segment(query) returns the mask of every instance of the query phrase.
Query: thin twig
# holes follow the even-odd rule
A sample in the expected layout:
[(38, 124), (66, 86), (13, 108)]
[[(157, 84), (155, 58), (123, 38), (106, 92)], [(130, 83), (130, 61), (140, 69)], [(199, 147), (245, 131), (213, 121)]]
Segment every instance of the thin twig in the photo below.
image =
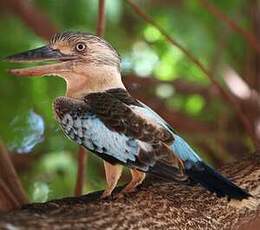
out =
[(28, 27), (33, 29), (36, 34), (45, 39), (48, 40), (57, 30), (56, 26), (52, 23), (42, 10), (39, 9), (34, 6), (33, 5), (31, 1), (15, 0), (0, 0), (0, 4), (1, 8), (3, 7), (7, 8), (12, 12), (19, 16)]
[(5, 183), (7, 187), (10, 191), (11, 192), (10, 196), (14, 196), (17, 201), (20, 205), (24, 204), (28, 202), (26, 195), (19, 178), (17, 175), (12, 163), (9, 155), (6, 149), (2, 143), (0, 141), (0, 172), (1, 178)]
[(133, 92), (138, 91), (145, 94), (146, 95), (150, 93), (148, 92), (154, 92), (158, 86), (162, 84), (166, 84), (172, 86), (176, 92), (181, 93), (179, 94), (190, 95), (199, 94), (204, 97), (205, 101), (210, 104), (212, 98), (216, 97), (217, 96), (223, 96), (221, 95), (220, 95), (218, 90), (215, 90), (215, 86), (203, 86), (200, 84), (196, 83), (192, 83), (188, 81), (178, 78), (175, 80), (164, 80), (162, 81), (157, 79), (152, 75), (149, 77), (144, 78), (138, 77), (138, 75), (131, 74), (127, 74), (122, 76), (122, 79), (124, 84), (127, 88)]
[(258, 141), (254, 133), (253, 127), (251, 125), (248, 119), (241, 110), (241, 109), (238, 103), (234, 97), (221, 86), (219, 82), (215, 80), (213, 76), (209, 70), (207, 70), (205, 66), (185, 48), (181, 45), (174, 39), (159, 25), (153, 20), (153, 18), (148, 15), (142, 10), (141, 11), (140, 7), (131, 0), (127, 0), (128, 4), (132, 7), (134, 11), (148, 23), (152, 25), (160, 31), (163, 36), (173, 45), (175, 46), (183, 52), (192, 62), (198, 66), (198, 67), (208, 78), (217, 88), (223, 96), (230, 104), (234, 109), (237, 115), (244, 127), (246, 131), (251, 138), (253, 143), (257, 146)]
[(17, 199), (8, 186), (2, 178), (0, 178), (0, 212), (5, 212), (19, 208), (21, 205)]
[(75, 189), (75, 193), (74, 191), (75, 196), (79, 196), (82, 195), (84, 185), (85, 177), (85, 171), (86, 165), (87, 153), (83, 147), (81, 146), (79, 147), (78, 156), (77, 164), (78, 166), (77, 175), (77, 179)]
[(203, 72), (207, 75), (210, 75), (209, 71), (205, 68), (203, 64), (196, 58), (185, 48), (176, 41), (159, 25), (148, 15), (143, 11), (140, 8), (140, 7), (131, 0), (127, 0), (128, 4), (133, 8), (136, 13), (140, 16), (147, 22), (157, 28), (161, 33), (171, 44), (175, 46), (179, 49), (194, 63), (200, 68), (202, 72)]
[(105, 0), (99, 0), (98, 18), (98, 20), (96, 28), (96, 35), (98, 36), (102, 36), (104, 35), (105, 27)]
[(243, 37), (252, 48), (255, 49), (259, 54), (260, 52), (260, 41), (258, 41), (256, 37), (249, 31), (246, 30), (242, 28), (230, 18), (226, 15), (215, 5), (207, 0), (198, 0), (201, 5), (205, 8), (218, 19), (224, 22), (228, 25), (230, 29), (238, 33), (243, 36)]

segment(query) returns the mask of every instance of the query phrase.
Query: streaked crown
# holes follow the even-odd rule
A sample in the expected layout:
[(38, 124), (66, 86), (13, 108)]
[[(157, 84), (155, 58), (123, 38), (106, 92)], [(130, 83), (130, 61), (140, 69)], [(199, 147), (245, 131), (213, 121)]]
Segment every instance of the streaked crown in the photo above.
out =
[(92, 34), (85, 32), (65, 32), (61, 33), (57, 33), (50, 39), (49, 45), (52, 49), (57, 50), (62, 53), (66, 55), (77, 55), (80, 61), (94, 64), (95, 65), (111, 65), (119, 67), (120, 63), (120, 59), (119, 55), (115, 49), (108, 42), (101, 38)]

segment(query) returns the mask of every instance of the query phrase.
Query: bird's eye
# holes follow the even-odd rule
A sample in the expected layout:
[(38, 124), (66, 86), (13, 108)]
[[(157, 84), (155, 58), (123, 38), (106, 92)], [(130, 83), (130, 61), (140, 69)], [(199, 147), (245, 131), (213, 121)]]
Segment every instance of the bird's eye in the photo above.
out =
[(86, 45), (84, 43), (80, 42), (81, 43), (77, 43), (76, 46), (76, 50), (80, 52), (84, 51), (86, 49)]

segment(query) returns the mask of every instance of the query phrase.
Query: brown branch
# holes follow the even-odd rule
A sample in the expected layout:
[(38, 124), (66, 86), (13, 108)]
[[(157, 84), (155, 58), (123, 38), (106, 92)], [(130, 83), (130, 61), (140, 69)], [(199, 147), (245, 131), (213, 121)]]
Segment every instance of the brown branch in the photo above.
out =
[(200, 186), (189, 186), (172, 182), (165, 182), (157, 180), (154, 178), (147, 178), (145, 182), (136, 192), (120, 198), (105, 199), (100, 199), (101, 191), (83, 196), (74, 198), (73, 197), (56, 200), (41, 204), (32, 204), (24, 206), (22, 209), (0, 216), (0, 228), (5, 230), (8, 225), (18, 229), (122, 229), (174, 229), (178, 230), (189, 229), (247, 229), (253, 230), (254, 222), (256, 223), (260, 216), (260, 196), (259, 183), (258, 179), (260, 175), (260, 156), (256, 154), (249, 157), (240, 159), (239, 161), (225, 165), (221, 172), (226, 175), (233, 181), (253, 194), (255, 198), (253, 202), (258, 209), (243, 207), (244, 202), (236, 204), (242, 208), (234, 207), (226, 198), (218, 198), (213, 194), (207, 191)]
[(153, 90), (153, 91), (161, 84), (168, 84), (172, 86), (176, 92), (177, 92), (184, 95), (191, 95), (198, 94), (202, 96), (207, 100), (210, 100), (210, 98), (222, 96), (223, 95), (220, 95), (218, 90), (212, 85), (208, 87), (200, 85), (201, 84), (192, 83), (179, 78), (180, 79), (165, 81), (161, 81), (152, 76), (150, 76), (146, 78), (142, 78), (132, 74), (128, 75), (123, 76), (123, 82), (128, 88), (130, 90), (134, 92), (137, 89), (145, 89), (150, 91)]
[(226, 100), (233, 108), (244, 127), (247, 133), (251, 138), (256, 147), (258, 147), (259, 143), (255, 134), (253, 128), (248, 119), (242, 111), (237, 101), (229, 92), (224, 89), (218, 81), (216, 81), (210, 71), (208, 71), (200, 61), (195, 57), (185, 48), (181, 45), (174, 39), (159, 25), (153, 20), (153, 18), (148, 15), (142, 10), (141, 11), (140, 7), (131, 0), (127, 0), (128, 4), (132, 7), (134, 11), (148, 23), (152, 25), (160, 31), (160, 32), (171, 44), (175, 46), (183, 52), (192, 62), (198, 66), (198, 67), (208, 78), (216, 87)]
[(75, 196), (79, 196), (82, 195), (84, 185), (85, 177), (86, 162), (87, 158), (87, 153), (83, 147), (81, 146), (80, 145), (78, 152), (77, 163), (78, 167), (77, 172), (77, 178), (75, 188), (75, 193), (74, 191)]
[(96, 35), (102, 37), (104, 33), (105, 29), (105, 0), (99, 0), (98, 18), (98, 20), (96, 28)]
[(32, 28), (35, 33), (41, 37), (47, 40), (54, 34), (57, 30), (56, 26), (53, 25), (45, 14), (39, 9), (33, 6), (31, 1), (17, 0), (0, 0), (0, 5), (4, 7), (15, 14), (20, 17), (25, 24), (30, 28)]
[(230, 29), (238, 33), (243, 36), (243, 37), (251, 47), (257, 51), (259, 54), (260, 52), (260, 41), (258, 41), (256, 37), (249, 31), (246, 30), (241, 27), (234, 21), (226, 15), (215, 5), (211, 2), (207, 0), (198, 0), (201, 5), (205, 8), (218, 19), (224, 22), (228, 25)]
[(0, 143), (0, 179), (2, 180), (1, 187), (6, 189), (1, 190), (4, 192), (5, 191), (7, 192), (3, 193), (4, 195), (5, 193), (7, 197), (9, 197), (15, 207), (20, 206), (28, 202), (28, 200), (25, 194), (25, 192), (17, 175), (7, 151), (2, 143)]
[(12, 192), (9, 188), (8, 186), (2, 178), (0, 178), (0, 213), (3, 212), (7, 212), (11, 210), (17, 209), (17, 208), (21, 207), (22, 204), (19, 204), (19, 202), (16, 198)]

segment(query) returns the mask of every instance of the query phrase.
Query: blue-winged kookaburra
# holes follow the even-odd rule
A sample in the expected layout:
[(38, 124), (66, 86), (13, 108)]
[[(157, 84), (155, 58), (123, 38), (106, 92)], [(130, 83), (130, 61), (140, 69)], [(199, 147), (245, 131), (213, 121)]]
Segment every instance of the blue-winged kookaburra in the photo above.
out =
[(107, 182), (107, 187), (102, 197), (110, 196), (118, 182), (124, 165), (129, 167), (132, 175), (132, 181), (124, 188), (123, 192), (131, 192), (144, 180), (146, 172), (163, 178), (183, 182), (188, 180), (199, 184), (220, 197), (226, 196), (232, 198), (241, 200), (250, 196), (246, 191), (240, 188), (206, 164), (174, 129), (156, 113), (146, 105), (132, 97), (127, 91), (121, 80), (120, 67), (120, 57), (114, 48), (107, 41), (88, 33), (76, 32), (55, 33), (48, 45), (8, 57), (7, 61), (22, 62), (52, 61), (52, 63), (19, 69), (12, 69), (11, 73), (18, 76), (35, 76), (56, 75), (65, 79), (67, 86), (66, 96), (57, 98), (54, 102), (54, 109), (56, 118), (65, 134), (73, 141), (83, 146), (103, 159), (104, 163)]

